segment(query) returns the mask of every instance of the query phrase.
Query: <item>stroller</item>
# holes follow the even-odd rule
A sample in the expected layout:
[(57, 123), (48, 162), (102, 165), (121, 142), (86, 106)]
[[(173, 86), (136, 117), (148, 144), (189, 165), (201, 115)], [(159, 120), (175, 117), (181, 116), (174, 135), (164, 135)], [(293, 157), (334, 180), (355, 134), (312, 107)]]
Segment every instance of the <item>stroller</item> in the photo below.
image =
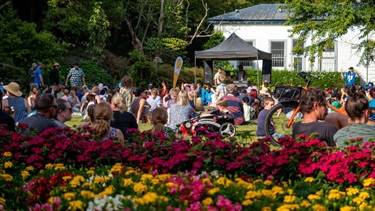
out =
[(222, 114), (217, 110), (212, 110), (203, 112), (199, 115), (185, 122), (179, 127), (183, 134), (187, 134), (196, 135), (202, 133), (215, 132), (223, 136), (233, 137), (236, 133), (236, 129), (234, 125), (234, 117), (230, 114)]

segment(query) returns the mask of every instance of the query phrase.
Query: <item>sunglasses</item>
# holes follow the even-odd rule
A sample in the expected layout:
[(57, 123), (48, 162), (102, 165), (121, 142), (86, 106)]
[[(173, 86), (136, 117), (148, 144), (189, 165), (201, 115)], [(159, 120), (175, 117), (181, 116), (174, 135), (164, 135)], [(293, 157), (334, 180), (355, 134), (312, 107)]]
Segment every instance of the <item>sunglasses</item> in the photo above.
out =
[(65, 108), (65, 109), (70, 111), (72, 113), (73, 112), (73, 108), (71, 107), (69, 108)]

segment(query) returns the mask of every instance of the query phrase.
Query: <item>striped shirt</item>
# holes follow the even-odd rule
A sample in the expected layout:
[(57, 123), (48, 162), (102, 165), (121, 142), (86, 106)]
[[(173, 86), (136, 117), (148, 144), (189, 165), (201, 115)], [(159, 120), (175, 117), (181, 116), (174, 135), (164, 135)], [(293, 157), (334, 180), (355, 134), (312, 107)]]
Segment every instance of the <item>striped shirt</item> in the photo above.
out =
[(228, 106), (227, 108), (233, 116), (235, 125), (239, 125), (243, 123), (245, 121), (244, 118), (243, 105), (242, 101), (238, 99), (238, 98), (231, 94), (229, 94), (223, 97), (227, 102)]

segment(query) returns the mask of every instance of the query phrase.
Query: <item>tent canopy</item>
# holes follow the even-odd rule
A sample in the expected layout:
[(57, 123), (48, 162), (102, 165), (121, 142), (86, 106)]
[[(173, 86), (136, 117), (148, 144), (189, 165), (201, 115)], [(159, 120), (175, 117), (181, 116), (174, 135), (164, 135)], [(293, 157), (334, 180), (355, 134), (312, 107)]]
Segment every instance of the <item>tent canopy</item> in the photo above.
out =
[(225, 60), (239, 60), (243, 59), (250, 60), (272, 60), (271, 53), (264, 52), (259, 50), (248, 43), (239, 37), (233, 32), (227, 39), (220, 44), (210, 49), (205, 50), (201, 51), (195, 51), (195, 59), (204, 59)]

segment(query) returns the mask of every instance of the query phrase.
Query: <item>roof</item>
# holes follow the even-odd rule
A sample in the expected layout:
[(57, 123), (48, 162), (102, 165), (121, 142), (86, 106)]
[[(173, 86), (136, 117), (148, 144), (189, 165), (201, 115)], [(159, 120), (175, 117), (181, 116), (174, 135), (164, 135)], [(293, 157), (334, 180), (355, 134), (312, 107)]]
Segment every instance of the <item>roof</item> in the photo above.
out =
[(266, 52), (261, 51), (256, 48), (245, 41), (239, 37), (233, 32), (228, 38), (218, 45), (212, 48), (206, 50), (200, 51), (195, 51), (195, 58), (200, 59), (228, 60), (235, 59), (251, 59), (255, 60), (260, 59), (266, 59), (271, 60), (271, 54)]
[(288, 19), (289, 15), (289, 11), (287, 10), (281, 9), (278, 7), (285, 4), (260, 4), (254, 6), (238, 10), (228, 13), (210, 18), (209, 17), (208, 22), (250, 22), (248, 21), (255, 22), (284, 22)]

